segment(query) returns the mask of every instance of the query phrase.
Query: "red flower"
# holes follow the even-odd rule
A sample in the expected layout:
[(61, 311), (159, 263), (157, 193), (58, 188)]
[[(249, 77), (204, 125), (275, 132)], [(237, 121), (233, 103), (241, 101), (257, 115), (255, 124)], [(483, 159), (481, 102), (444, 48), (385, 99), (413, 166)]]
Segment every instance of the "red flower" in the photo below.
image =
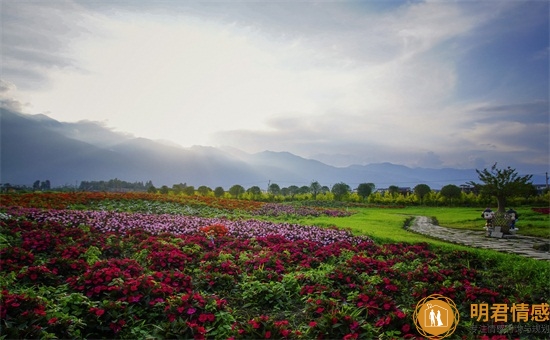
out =
[(318, 324), (314, 321), (311, 321), (309, 324), (309, 326), (313, 328), (314, 327)]
[(54, 318), (56, 317), (52, 318), (48, 320), (48, 324), (55, 324), (57, 322), (58, 318)]

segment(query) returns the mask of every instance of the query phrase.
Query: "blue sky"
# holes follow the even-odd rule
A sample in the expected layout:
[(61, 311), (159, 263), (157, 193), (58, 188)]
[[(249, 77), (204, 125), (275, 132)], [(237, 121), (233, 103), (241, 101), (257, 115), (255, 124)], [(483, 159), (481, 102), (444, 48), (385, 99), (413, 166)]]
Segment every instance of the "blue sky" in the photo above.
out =
[(139, 137), (168, 140), (186, 147), (194, 145), (231, 146), (248, 152), (287, 151), (338, 166), (390, 162), (415, 167), (485, 168), (496, 162), (529, 173), (544, 173), (549, 168), (549, 1), (389, 1), (335, 2), (218, 1), (214, 2), (46, 1), (1, 1), (2, 38), (2, 64), (0, 93), (3, 105), (28, 114), (43, 113), (62, 121), (89, 120), (103, 122), (107, 127)]

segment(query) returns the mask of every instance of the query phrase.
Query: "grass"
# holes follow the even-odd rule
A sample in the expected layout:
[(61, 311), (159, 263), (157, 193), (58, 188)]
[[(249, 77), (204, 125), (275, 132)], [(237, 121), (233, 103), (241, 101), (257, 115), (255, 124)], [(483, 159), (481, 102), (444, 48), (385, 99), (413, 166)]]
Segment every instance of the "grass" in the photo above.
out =
[[(305, 218), (297, 219), (288, 222), (306, 225), (329, 226), (334, 225), (339, 227), (351, 229), (354, 233), (368, 236), (378, 243), (428, 243), (432, 249), (451, 253), (457, 251), (464, 251), (470, 254), (477, 267), (481, 266), (488, 269), (487, 274), (499, 279), (505, 277), (509, 278), (509, 286), (516, 286), (516, 291), (528, 294), (540, 294), (541, 287), (548, 287), (548, 282), (550, 278), (550, 262), (537, 260), (513, 254), (503, 253), (487, 249), (480, 249), (446, 242), (408, 231), (403, 228), (405, 222), (413, 216), (429, 216), (438, 220), (439, 225), (463, 229), (482, 230), (485, 222), (481, 217), (481, 210), (474, 208), (444, 208), (424, 207), (386, 208), (359, 208), (357, 214), (347, 217), (334, 218), (330, 217)], [(549, 216), (536, 213), (527, 208), (517, 210), (521, 218), (517, 224), (521, 234), (542, 237), (547, 236), (550, 229), (550, 221)], [(525, 278), (529, 278), (528, 282), (522, 285), (518, 282), (525, 282)]]

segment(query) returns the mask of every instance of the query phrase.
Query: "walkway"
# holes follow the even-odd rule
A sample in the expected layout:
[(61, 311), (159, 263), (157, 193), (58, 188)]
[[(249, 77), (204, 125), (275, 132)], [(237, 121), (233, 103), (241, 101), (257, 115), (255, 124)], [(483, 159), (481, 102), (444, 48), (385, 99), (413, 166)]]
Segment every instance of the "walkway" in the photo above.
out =
[[(514, 238), (497, 238), (485, 237), (485, 230), (477, 231), (448, 228), (432, 224), (429, 218), (425, 216), (417, 216), (411, 226), (409, 226), (408, 230), (438, 239), (453, 243), (465, 245), (473, 247), (489, 249), (508, 253), (512, 253), (540, 260), (550, 260), (550, 253), (547, 251), (539, 251), (534, 249), (532, 245), (550, 242), (550, 239), (539, 238), (519, 235)], [(521, 234), (521, 227), (519, 231)]]

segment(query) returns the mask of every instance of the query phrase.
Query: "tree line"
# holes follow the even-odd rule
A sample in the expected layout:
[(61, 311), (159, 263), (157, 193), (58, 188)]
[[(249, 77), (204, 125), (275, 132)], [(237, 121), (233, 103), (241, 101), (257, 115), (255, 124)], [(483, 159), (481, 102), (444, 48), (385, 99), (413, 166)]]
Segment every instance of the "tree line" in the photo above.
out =
[[(195, 187), (182, 184), (175, 186), (171, 189), (166, 186), (161, 187), (159, 191), (162, 195), (172, 193), (176, 194), (183, 193), (190, 195), (196, 194), (230, 198), (263, 201), (275, 201), (280, 202), (302, 200), (337, 201), (389, 205), (466, 206), (485, 206), (494, 204), (495, 198), (499, 212), (504, 210), (507, 205), (548, 205), (550, 198), (548, 190), (540, 194), (531, 182), (532, 175), (519, 176), (515, 169), (510, 168), (498, 169), (496, 162), (490, 169), (476, 170), (481, 183), (470, 181), (466, 187), (461, 187), (451, 184), (445, 186), (438, 190), (432, 190), (428, 184), (418, 184), (411, 190), (405, 190), (394, 185), (382, 190), (376, 190), (374, 183), (361, 183), (354, 190), (347, 184), (342, 182), (334, 184), (331, 188), (322, 185), (317, 181), (312, 181), (310, 185), (298, 187), (294, 185), (281, 188), (277, 183), (269, 183), (267, 191), (263, 191), (257, 186), (253, 186), (247, 189), (238, 184), (231, 186), (227, 192), (222, 187), (218, 187), (213, 190), (205, 186), (201, 186), (195, 191)], [(149, 192), (158, 192), (153, 186)]]
[[(343, 182), (336, 183), (330, 187), (321, 184), (317, 181), (312, 181), (310, 185), (281, 187), (276, 183), (270, 183), (265, 191), (258, 186), (253, 186), (246, 189), (241, 184), (236, 184), (226, 190), (222, 187), (211, 188), (203, 185), (196, 188), (185, 183), (174, 184), (170, 187), (164, 185), (157, 189), (150, 180), (146, 182), (128, 182), (114, 178), (108, 181), (82, 181), (77, 189), (83, 191), (142, 191), (152, 193), (179, 195), (198, 195), (273, 202), (298, 201), (302, 200), (331, 201), (387, 205), (468, 206), (477, 206), (492, 205), (495, 198), (499, 210), (503, 210), (507, 204), (517, 206), (526, 204), (548, 206), (550, 195), (548, 190), (540, 194), (531, 182), (532, 175), (519, 176), (515, 170), (509, 167), (502, 169), (497, 168), (496, 163), (490, 169), (476, 170), (481, 183), (469, 182), (467, 187), (461, 187), (451, 184), (445, 186), (438, 190), (434, 190), (424, 183), (416, 185), (413, 189), (403, 188), (393, 185), (383, 189), (377, 189), (374, 183), (365, 182), (352, 189), (349, 185)], [(50, 180), (42, 181), (37, 180), (33, 185), (32, 190), (50, 190)]]

